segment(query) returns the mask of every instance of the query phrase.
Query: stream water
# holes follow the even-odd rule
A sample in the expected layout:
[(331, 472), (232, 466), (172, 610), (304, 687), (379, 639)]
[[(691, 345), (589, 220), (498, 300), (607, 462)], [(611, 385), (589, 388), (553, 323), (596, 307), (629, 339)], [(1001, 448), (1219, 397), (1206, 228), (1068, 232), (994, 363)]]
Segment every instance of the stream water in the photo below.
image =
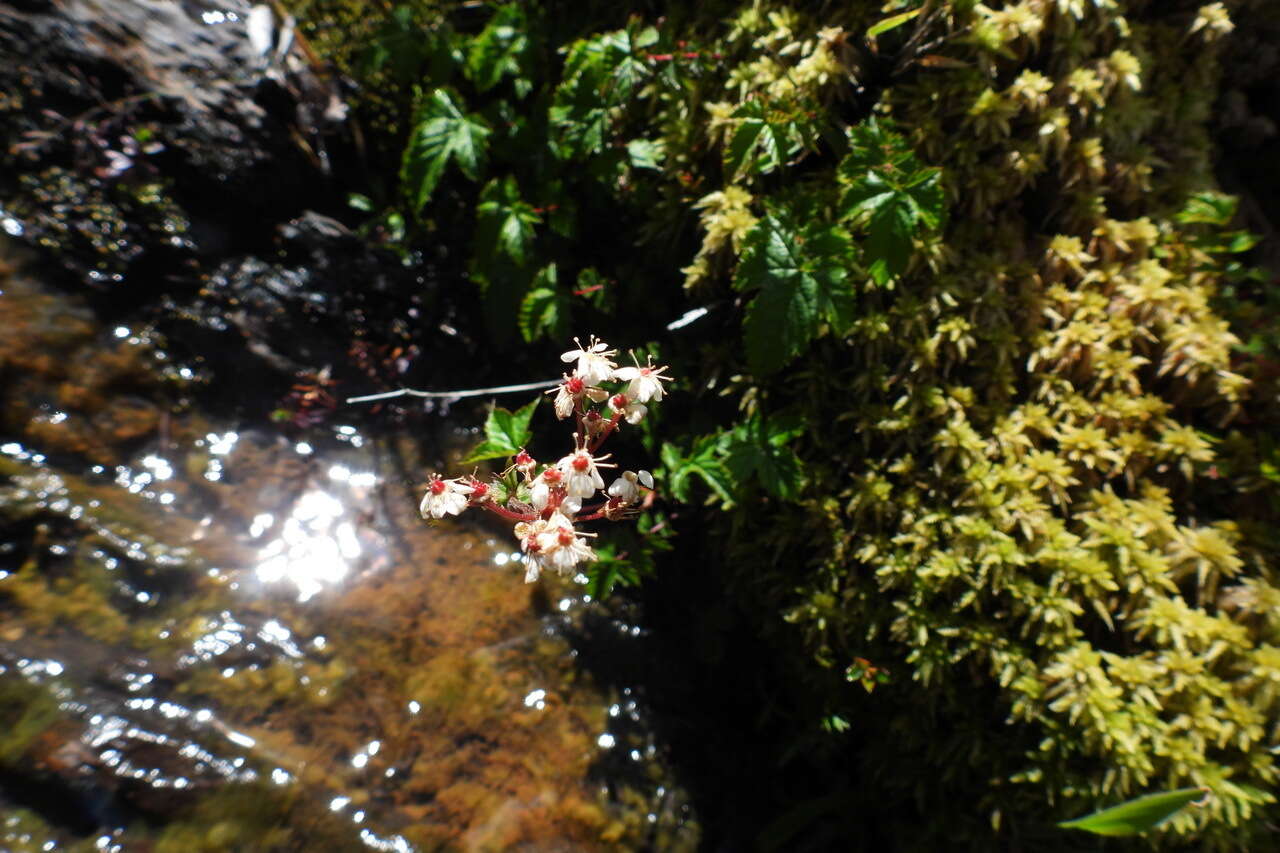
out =
[[(198, 403), (210, 367), (169, 356), (163, 337), (145, 325), (103, 321), (85, 301), (42, 284), (7, 245), (0, 250), (0, 830), (0, 849), (11, 851), (506, 850), (691, 849), (698, 832), (630, 689), (599, 689), (578, 665), (566, 630), (594, 607), (576, 583), (550, 578), (526, 587), (508, 530), (458, 523), (427, 524), (417, 517), (415, 488), (426, 472), (422, 441), (342, 408), (301, 437), (275, 420), (255, 422)], [(434, 454), (444, 459), (473, 439), (469, 431), (443, 420)], [(640, 630), (613, 620), (619, 633)]]

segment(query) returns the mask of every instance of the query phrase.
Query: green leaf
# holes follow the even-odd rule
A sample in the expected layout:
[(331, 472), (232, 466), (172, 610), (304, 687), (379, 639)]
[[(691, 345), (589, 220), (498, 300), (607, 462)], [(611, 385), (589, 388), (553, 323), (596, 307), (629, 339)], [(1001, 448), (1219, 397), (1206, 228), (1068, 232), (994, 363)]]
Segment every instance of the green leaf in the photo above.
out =
[(477, 445), (465, 458), (461, 460), (461, 464), (470, 464), (490, 459), (510, 457), (516, 451), (512, 451), (504, 444), (485, 440)]
[(763, 107), (758, 101), (750, 101), (738, 108), (733, 115), (740, 120), (725, 151), (725, 172), (731, 179), (749, 170), (744, 168), (764, 128)]
[(385, 70), (393, 80), (404, 84), (423, 79), (446, 80), (448, 72), (459, 60), (450, 44), (449, 34), (445, 28), (435, 26), (415, 14), (414, 8), (406, 4), (399, 4), (382, 21), (359, 60), (361, 71), (365, 74), (372, 74)]
[(485, 92), (497, 85), (504, 75), (521, 76), (521, 61), (528, 49), (527, 24), (522, 7), (514, 3), (499, 7), (483, 31), (472, 40), (466, 63), (466, 74), (475, 84), (478, 91)]
[(801, 110), (786, 110), (769, 107), (759, 100), (750, 100), (736, 109), (733, 116), (738, 122), (725, 151), (725, 174), (731, 178), (750, 172), (765, 174), (782, 166), (806, 148), (814, 147), (819, 134), (817, 123)]
[(754, 476), (765, 491), (774, 496), (786, 500), (796, 499), (803, 481), (802, 466), (798, 456), (785, 445), (802, 432), (802, 428), (782, 419), (766, 419), (757, 415), (750, 420), (735, 427), (727, 436), (722, 448), (725, 466), (740, 485)]
[(619, 555), (616, 547), (612, 545), (603, 545), (596, 548), (597, 559), (586, 566), (585, 571), (588, 578), (587, 593), (597, 600), (605, 598), (616, 585), (633, 586), (640, 582), (642, 568), (623, 555)]
[(920, 14), (924, 7), (922, 7), (895, 15), (880, 21), (869, 28), (866, 32), (867, 39), (873, 39), (882, 34), (890, 31), (908, 22)]
[(843, 218), (855, 222), (867, 219), (877, 210), (897, 196), (899, 192), (895, 187), (888, 183), (878, 173), (872, 172), (848, 188), (842, 196)]
[(1074, 820), (1059, 823), (1058, 827), (1076, 829), (1106, 836), (1124, 836), (1140, 834), (1160, 826), (1189, 804), (1200, 799), (1207, 793), (1207, 789), (1197, 788), (1185, 788), (1172, 791), (1144, 796)]
[(916, 172), (905, 186), (917, 218), (926, 228), (936, 229), (942, 226), (945, 216), (945, 197), (942, 186), (942, 171), (937, 168), (926, 168)]
[(1235, 215), (1238, 202), (1236, 197), (1214, 191), (1207, 191), (1193, 194), (1183, 209), (1174, 218), (1181, 224), (1206, 224), (1222, 226), (1228, 225)]
[(568, 337), (568, 296), (557, 287), (557, 266), (553, 263), (540, 270), (533, 282), (533, 288), (523, 299), (519, 313), (519, 328), (526, 342), (532, 342), (542, 335), (558, 341)]
[(688, 457), (683, 456), (677, 447), (669, 442), (663, 444), (660, 453), (666, 475), (664, 479), (672, 497), (679, 501), (686, 502), (692, 498), (690, 487), (691, 478), (696, 476), (703, 481), (726, 507), (732, 506), (736, 484), (731, 474), (720, 459), (720, 435), (703, 436), (695, 441)]
[(847, 234), (837, 226), (822, 227), (815, 224), (806, 228), (802, 234), (804, 254), (806, 258), (807, 268), (816, 285), (817, 308), (824, 321), (829, 323), (837, 335), (846, 335), (856, 319), (856, 295), (846, 283), (848, 272), (848, 264), (852, 254), (852, 244)]
[(427, 203), (438, 184), (447, 166), (452, 162), (470, 179), (476, 180), (485, 162), (490, 128), (477, 116), (463, 114), (445, 89), (437, 89), (423, 99), (416, 113), (408, 144), (403, 155), (400, 175), (402, 184), (408, 193), (415, 210), (421, 210)]
[(540, 223), (541, 219), (532, 206), (522, 200), (515, 178), (509, 175), (502, 179), (494, 179), (482, 190), (477, 208), (477, 252), (494, 254), (501, 251), (519, 266), (525, 264), (534, 239), (534, 225)]
[(550, 113), (551, 123), (556, 133), (556, 152), (562, 158), (601, 153), (604, 149), (617, 109), (631, 104), (640, 93), (640, 88), (653, 74), (650, 64), (639, 51), (655, 42), (658, 34), (652, 28), (638, 29), (638, 23), (633, 23), (628, 29), (607, 33), (576, 41), (568, 48), (561, 82), (556, 88)]
[(914, 219), (909, 202), (899, 193), (894, 198), (879, 207), (872, 216), (868, 225), (867, 258), (871, 261), (870, 272), (874, 281), (882, 286), (905, 271), (912, 249), (912, 236), (914, 229)]
[(484, 428), (486, 439), (461, 461), (463, 465), (493, 458), (503, 458), (513, 455), (529, 443), (531, 436), (529, 424), (540, 399), (536, 397), (532, 402), (514, 412), (495, 406), (488, 415)]
[(849, 131), (852, 150), (841, 162), (837, 171), (838, 180), (847, 187), (841, 197), (841, 220), (854, 226), (867, 228), (866, 258), (873, 281), (882, 286), (905, 271), (913, 246), (913, 236), (925, 229), (937, 229), (942, 226), (946, 210), (940, 169), (920, 167), (904, 138), (873, 121), (867, 121)]
[(839, 228), (814, 224), (799, 233), (772, 212), (759, 222), (747, 236), (734, 282), (736, 288), (743, 291), (758, 289), (758, 293), (748, 305), (744, 319), (744, 341), (749, 367), (761, 376), (773, 373), (806, 349), (824, 319), (843, 332), (853, 320), (853, 293), (845, 286), (850, 247), (848, 238)]
[(633, 167), (657, 170), (661, 168), (662, 162), (665, 156), (665, 147), (662, 141), (656, 141), (645, 139), (633, 139), (627, 143), (628, 156)]

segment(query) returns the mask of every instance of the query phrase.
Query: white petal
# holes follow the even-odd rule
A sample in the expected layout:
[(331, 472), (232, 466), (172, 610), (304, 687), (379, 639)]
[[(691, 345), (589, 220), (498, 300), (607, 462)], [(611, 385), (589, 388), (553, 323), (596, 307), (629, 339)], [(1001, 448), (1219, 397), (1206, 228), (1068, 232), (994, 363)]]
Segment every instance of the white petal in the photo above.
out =
[(638, 472), (638, 479), (641, 484), (650, 489), (654, 488), (654, 479), (651, 473), (645, 469)]

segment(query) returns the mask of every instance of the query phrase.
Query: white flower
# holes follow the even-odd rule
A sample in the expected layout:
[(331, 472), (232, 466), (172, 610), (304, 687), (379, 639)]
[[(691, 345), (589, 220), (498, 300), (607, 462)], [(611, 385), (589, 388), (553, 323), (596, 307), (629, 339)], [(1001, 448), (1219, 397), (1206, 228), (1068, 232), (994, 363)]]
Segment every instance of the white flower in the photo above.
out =
[(609, 463), (603, 463), (607, 456), (594, 457), (584, 447), (561, 459), (555, 467), (564, 475), (566, 492), (570, 497), (589, 499), (596, 491), (604, 488), (604, 482), (597, 467), (614, 467)]
[(653, 488), (653, 479), (650, 473), (643, 470), (639, 472), (624, 471), (621, 476), (612, 483), (607, 492), (611, 497), (616, 498), (627, 504), (635, 503), (639, 500), (642, 486), (649, 489)]
[(591, 386), (582, 378), (576, 375), (571, 377), (566, 375), (563, 382), (555, 388), (549, 390), (544, 393), (556, 395), (553, 403), (556, 414), (559, 419), (565, 419), (573, 413), (576, 405), (584, 396), (598, 403), (607, 397), (607, 392), (600, 388)]
[(525, 583), (531, 583), (537, 581), (542, 563), (539, 537), (545, 530), (547, 526), (547, 520), (539, 519), (531, 522), (520, 522), (515, 525), (514, 531), (519, 540), (521, 549), (525, 552), (524, 560), (526, 568)]
[(639, 424), (647, 414), (647, 407), (639, 402), (630, 402), (623, 408), (624, 418), (628, 424), (633, 425)]
[(651, 356), (646, 365), (620, 368), (614, 372), (614, 379), (629, 382), (626, 394), (630, 399), (639, 403), (647, 403), (650, 399), (660, 402), (665, 392), (661, 381), (669, 381), (670, 377), (664, 376), (663, 372), (667, 370), (667, 366), (653, 367)]
[[(539, 513), (545, 510), (550, 501), (553, 489), (564, 486), (564, 476), (558, 468), (547, 468), (534, 481), (530, 487), (529, 502)], [(562, 493), (557, 509), (561, 512), (570, 516), (574, 515), (581, 510), (581, 498)]]
[(574, 529), (569, 518), (557, 511), (545, 520), (540, 519), (532, 522), (522, 522), (516, 525), (515, 532), (525, 553), (526, 584), (537, 580), (542, 569), (551, 568), (562, 574), (569, 574), (579, 562), (596, 560), (596, 554), (586, 543), (581, 534)]
[(615, 363), (609, 360), (609, 356), (615, 355), (617, 350), (610, 350), (607, 345), (592, 336), (588, 347), (583, 347), (578, 339), (574, 339), (579, 349), (564, 352), (561, 357), (563, 362), (578, 361), (573, 375), (589, 386), (598, 386), (600, 383), (614, 378)]
[(446, 514), (459, 515), (468, 505), (468, 495), (472, 490), (472, 486), (462, 483), (457, 479), (443, 479), (438, 475), (433, 475), (420, 506), (420, 514), (424, 517), (443, 518)]
[(557, 512), (548, 519), (542, 532), (537, 536), (538, 554), (543, 565), (553, 568), (562, 575), (570, 573), (579, 562), (596, 560), (596, 555), (566, 517)]
[(562, 485), (563, 476), (557, 468), (548, 468), (535, 478), (530, 488), (530, 504), (539, 512), (545, 509), (549, 501), (551, 488)]

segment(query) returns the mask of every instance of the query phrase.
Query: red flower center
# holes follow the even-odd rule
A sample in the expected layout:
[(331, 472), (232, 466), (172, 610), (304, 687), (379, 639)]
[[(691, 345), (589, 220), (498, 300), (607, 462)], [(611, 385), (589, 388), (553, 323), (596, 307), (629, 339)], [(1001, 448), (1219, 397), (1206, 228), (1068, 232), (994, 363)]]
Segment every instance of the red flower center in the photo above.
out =
[(548, 468), (542, 475), (545, 481), (550, 484), (557, 484), (561, 479), (561, 473), (556, 468)]
[(565, 382), (565, 386), (570, 393), (574, 395), (577, 395), (582, 393), (585, 387), (582, 379), (576, 376), (570, 378)]
[(561, 546), (568, 546), (573, 544), (574, 538), (573, 533), (567, 529), (561, 528), (558, 535), (558, 541)]
[(433, 494), (438, 495), (443, 493), (447, 487), (444, 481), (440, 479), (436, 479), (429, 484), (429, 489)]
[(576, 471), (583, 472), (587, 471), (590, 465), (590, 460), (586, 455), (580, 454), (573, 459), (572, 466)]

